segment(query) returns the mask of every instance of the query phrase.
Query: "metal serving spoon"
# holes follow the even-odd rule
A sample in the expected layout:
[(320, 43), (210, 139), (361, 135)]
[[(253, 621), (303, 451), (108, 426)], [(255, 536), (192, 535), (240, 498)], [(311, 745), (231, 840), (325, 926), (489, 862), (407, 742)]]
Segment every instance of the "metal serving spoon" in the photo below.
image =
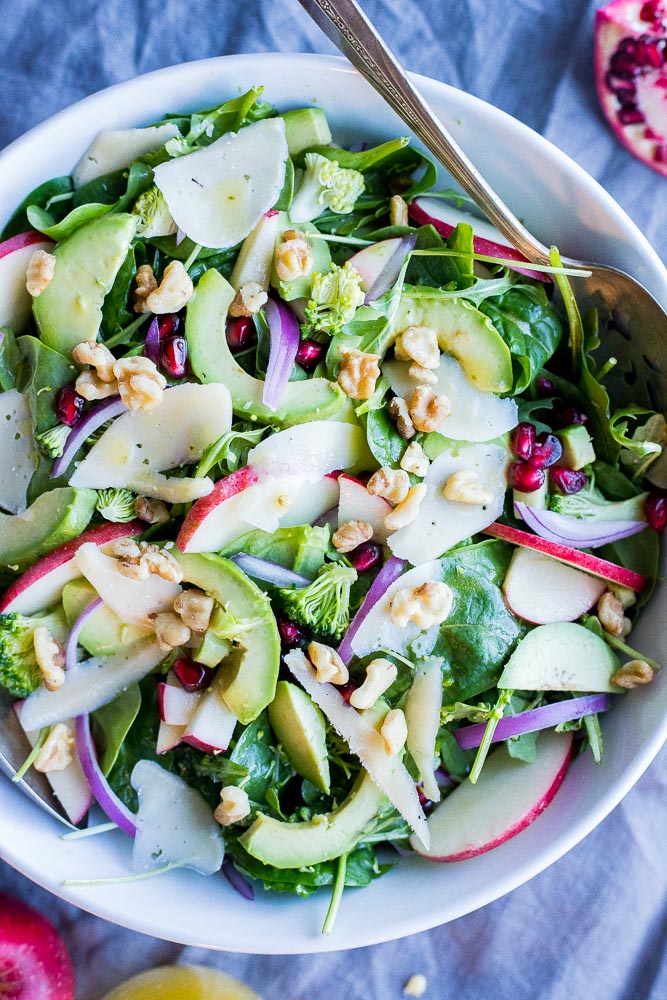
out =
[[(371, 85), (385, 100), (515, 248), (534, 264), (549, 264), (549, 250), (525, 228), (472, 163), (411, 81), (395, 57), (355, 0), (299, 0), (303, 8)], [(667, 314), (653, 296), (636, 280), (620, 270), (604, 265), (563, 258), (563, 263), (571, 267), (581, 267), (591, 272), (590, 277), (574, 278), (578, 302), (585, 308), (594, 305), (599, 308), (601, 324), (605, 323), (604, 352), (618, 361), (604, 383), (617, 407), (634, 402), (662, 412), (667, 411)]]

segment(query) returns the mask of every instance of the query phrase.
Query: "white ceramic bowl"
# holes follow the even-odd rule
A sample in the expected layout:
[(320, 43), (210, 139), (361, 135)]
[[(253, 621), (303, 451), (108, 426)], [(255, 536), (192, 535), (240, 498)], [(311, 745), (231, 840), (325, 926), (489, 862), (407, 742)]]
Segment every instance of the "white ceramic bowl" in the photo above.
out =
[[(221, 878), (178, 872), (128, 885), (62, 889), (61, 881), (68, 878), (97, 878), (127, 872), (131, 857), (131, 841), (118, 832), (72, 843), (59, 840), (60, 826), (0, 777), (0, 854), (31, 879), (88, 911), (147, 934), (209, 948), (256, 953), (304, 953), (356, 947), (408, 935), (454, 919), (496, 899), (546, 868), (588, 834), (626, 794), (654, 757), (667, 736), (667, 678), (659, 677), (649, 690), (634, 692), (604, 718), (605, 755), (596, 768), (589, 753), (576, 761), (551, 806), (530, 828), (492, 852), (458, 864), (439, 865), (411, 858), (366, 889), (346, 893), (334, 933), (328, 938), (319, 934), (328, 901), (324, 894), (305, 899), (259, 893), (254, 905), (240, 899)], [(0, 154), (0, 221), (4, 219), (34, 186), (52, 176), (68, 173), (98, 129), (145, 124), (169, 111), (206, 108), (257, 83), (265, 84), (265, 97), (283, 110), (316, 102), (326, 110), (338, 141), (379, 140), (405, 133), (405, 127), (343, 59), (317, 56), (257, 54), (195, 62), (155, 72), (96, 94), (45, 122)], [(662, 302), (667, 301), (667, 272), (638, 229), (606, 192), (569, 158), (521, 123), (483, 102), (433, 80), (418, 78), (419, 86), (471, 156), (509, 204), (544, 243), (556, 243), (565, 254), (615, 265), (637, 276)], [(667, 639), (661, 622), (665, 600), (662, 584), (636, 632), (636, 644), (661, 662), (667, 660)]]

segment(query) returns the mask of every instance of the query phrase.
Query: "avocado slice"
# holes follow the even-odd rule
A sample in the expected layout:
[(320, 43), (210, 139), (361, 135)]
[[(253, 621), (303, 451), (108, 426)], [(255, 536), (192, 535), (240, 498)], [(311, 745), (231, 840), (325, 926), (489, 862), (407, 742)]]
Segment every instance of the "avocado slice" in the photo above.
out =
[(330, 775), (326, 741), (326, 728), (323, 714), (304, 690), (287, 681), (280, 681), (277, 686), (275, 698), (268, 708), (269, 720), (274, 731), (295, 770), (327, 795), (330, 789)]
[[(289, 281), (281, 281), (278, 277), (274, 265), (271, 272), (270, 285), (276, 289), (283, 300), (288, 301), (310, 297), (312, 285), (312, 274), (316, 272), (321, 273), (328, 273), (331, 268), (331, 254), (326, 240), (319, 238), (310, 241), (312, 256), (312, 268), (308, 274)], [(277, 229), (278, 238), (277, 243), (281, 242), (285, 230), (293, 227), (288, 214), (283, 212), (280, 216)], [(298, 229), (307, 236), (313, 233), (318, 233), (316, 226), (309, 222), (305, 222), (298, 225)]]
[(184, 554), (173, 548), (171, 552), (183, 569), (184, 581), (195, 585), (211, 596), (235, 619), (251, 621), (252, 625), (242, 630), (237, 638), (239, 655), (232, 655), (220, 666), (222, 694), (226, 703), (242, 724), (246, 725), (253, 721), (274, 698), (280, 661), (280, 638), (269, 599), (235, 564), (224, 558), (213, 554)]
[(288, 111), (282, 115), (285, 126), (285, 132), (289, 155), (294, 157), (314, 146), (323, 145), (329, 145), (332, 141), (332, 134), (325, 114), (321, 108), (311, 107)]
[(562, 445), (563, 452), (558, 464), (570, 469), (579, 470), (594, 462), (596, 458), (592, 440), (584, 425), (571, 425), (555, 433)]
[(262, 423), (288, 426), (308, 421), (329, 419), (346, 408), (347, 398), (336, 384), (324, 378), (316, 378), (290, 383), (286, 387), (280, 404), (274, 412), (262, 402), (264, 382), (248, 374), (235, 360), (227, 344), (225, 329), (228, 309), (236, 293), (223, 276), (212, 267), (204, 273), (187, 307), (186, 322), (186, 334), (192, 371), (202, 383), (217, 382), (225, 384), (231, 393), (234, 413), (240, 417)]
[(330, 813), (318, 815), (310, 821), (293, 823), (279, 821), (260, 813), (255, 821), (238, 840), (250, 855), (265, 863), (280, 869), (313, 865), (336, 858), (352, 849), (358, 841), (368, 823), (374, 818), (385, 801), (384, 795), (371, 780), (366, 772), (362, 771), (348, 796), (339, 807)]
[(55, 248), (56, 267), (53, 279), (44, 291), (33, 301), (33, 314), (43, 343), (69, 358), (74, 347), (84, 340), (96, 340), (102, 318), (102, 305), (128, 252), (131, 241), (135, 234), (138, 216), (126, 213), (105, 215), (82, 226)]
[(481, 391), (497, 393), (508, 392), (512, 386), (512, 363), (510, 351), (490, 319), (468, 302), (462, 299), (448, 298), (442, 295), (425, 295), (415, 288), (412, 295), (409, 290), (402, 295), (393, 324), (394, 330), (398, 333), (410, 326), (424, 326), (433, 329), (437, 333), (440, 350), (450, 354), (458, 360), (471, 383)]
[[(94, 657), (110, 656), (136, 641), (151, 635), (148, 629), (126, 624), (106, 605), (101, 605), (88, 618), (80, 633), (78, 643)], [(70, 629), (79, 616), (98, 596), (94, 588), (84, 579), (77, 579), (65, 584), (62, 595), (63, 608)]]
[(78, 536), (86, 528), (94, 512), (97, 496), (96, 490), (62, 487), (41, 495), (26, 511), (17, 515), (10, 515), (0, 512), (0, 564), (22, 571), (38, 559)]
[(211, 627), (204, 634), (203, 638), (200, 645), (192, 650), (192, 656), (195, 661), (211, 668), (218, 666), (229, 654), (232, 648), (231, 642), (227, 639), (218, 637)]

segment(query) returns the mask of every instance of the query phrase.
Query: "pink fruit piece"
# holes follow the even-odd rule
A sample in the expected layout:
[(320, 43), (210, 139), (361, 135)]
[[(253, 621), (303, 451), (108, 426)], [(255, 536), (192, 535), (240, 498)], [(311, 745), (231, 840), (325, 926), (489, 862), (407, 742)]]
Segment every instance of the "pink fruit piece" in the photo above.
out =
[(56, 400), (56, 414), (60, 422), (67, 426), (72, 427), (77, 424), (80, 418), (85, 402), (84, 398), (78, 394), (73, 385), (66, 385), (59, 390)]
[(16, 898), (4, 893), (0, 895), (0, 997), (10, 1000), (74, 1000), (75, 986), (73, 965), (63, 940), (54, 926), (39, 912)]
[(174, 674), (186, 692), (190, 693), (203, 690), (210, 686), (213, 674), (205, 665), (185, 657), (179, 657), (174, 662), (172, 669)]
[(575, 470), (559, 466), (552, 466), (549, 471), (551, 481), (555, 484), (562, 493), (567, 494), (574, 494), (579, 492), (586, 486), (588, 479), (586, 473), (581, 470)]
[(574, 621), (593, 607), (607, 588), (606, 581), (539, 552), (525, 547), (515, 550), (502, 587), (506, 602), (512, 613), (527, 621), (538, 624)]
[(175, 335), (162, 340), (160, 347), (160, 366), (167, 376), (173, 379), (183, 378), (187, 373), (188, 366), (187, 361), (188, 357), (187, 344), (186, 338), (180, 335)]
[(251, 346), (256, 341), (256, 332), (254, 323), (251, 317), (240, 317), (231, 320), (227, 323), (226, 334), (227, 343), (232, 353), (237, 353)]
[(524, 493), (529, 493), (537, 491), (544, 484), (546, 477), (544, 470), (522, 461), (516, 461), (510, 465), (508, 473), (508, 483), (510, 487)]
[(277, 625), (282, 645), (289, 648), (293, 648), (299, 645), (303, 640), (305, 636), (304, 632), (297, 624), (290, 620), (285, 618), (277, 618)]
[(667, 524), (667, 493), (655, 491), (650, 494), (647, 498), (644, 505), (644, 512), (650, 528), (655, 531), (662, 531)]
[(532, 453), (536, 439), (536, 433), (535, 426), (528, 422), (521, 422), (513, 430), (511, 436), (511, 447), (514, 454), (519, 458), (525, 460), (529, 459)]
[(667, 177), (667, 4), (662, 0), (646, 3), (639, 0), (614, 0), (596, 12), (595, 25), (595, 72), (598, 95), (605, 116), (620, 140), (636, 157), (657, 172)]
[(365, 542), (356, 547), (354, 550), (347, 554), (348, 561), (358, 573), (366, 572), (374, 568), (381, 562), (382, 556), (382, 551), (379, 545), (372, 542)]
[(562, 445), (559, 439), (555, 435), (544, 432), (537, 436), (536, 440), (529, 459), (529, 464), (537, 468), (542, 469), (548, 468), (558, 462), (562, 455)]
[(296, 361), (302, 368), (308, 372), (312, 371), (324, 356), (325, 352), (325, 345), (309, 338), (301, 340), (297, 348), (296, 357)]

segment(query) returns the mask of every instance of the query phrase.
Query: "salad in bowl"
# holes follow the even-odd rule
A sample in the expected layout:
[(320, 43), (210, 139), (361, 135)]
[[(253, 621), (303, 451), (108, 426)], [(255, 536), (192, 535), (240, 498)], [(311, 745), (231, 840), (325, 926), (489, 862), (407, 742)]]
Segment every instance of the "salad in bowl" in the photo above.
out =
[(148, 127), (100, 132), (68, 176), (53, 178), (29, 193), (6, 224), (0, 245), (0, 434), (8, 472), (0, 485), (0, 682), (27, 737), (25, 765), (44, 773), (77, 835), (120, 829), (133, 839), (134, 872), (100, 872), (99, 882), (139, 878), (177, 867), (224, 874), (247, 897), (254, 887), (306, 896), (325, 886), (330, 892), (329, 931), (345, 887), (366, 887), (408, 852), (431, 862), (456, 862), (487, 852), (522, 831), (548, 807), (576, 756), (603, 757), (603, 714), (653, 681), (660, 664), (632, 646), (631, 630), (656, 581), (660, 531), (667, 522), (662, 447), (667, 435), (664, 415), (638, 406), (613, 407), (604, 383), (614, 361), (599, 361), (596, 315), (581, 315), (556, 248), (549, 268), (531, 265), (467, 208), (462, 194), (438, 186), (436, 167), (403, 137), (347, 149), (338, 144), (319, 106), (279, 112), (256, 86), (206, 112), (169, 115)]

